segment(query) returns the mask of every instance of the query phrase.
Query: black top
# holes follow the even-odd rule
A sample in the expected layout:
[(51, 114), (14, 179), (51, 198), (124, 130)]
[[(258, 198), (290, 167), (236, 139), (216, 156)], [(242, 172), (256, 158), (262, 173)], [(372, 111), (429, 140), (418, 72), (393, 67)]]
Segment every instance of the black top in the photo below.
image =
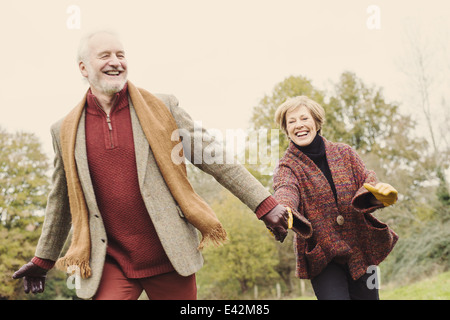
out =
[(329, 167), (326, 157), (325, 145), (324, 141), (320, 135), (316, 133), (316, 135), (312, 142), (307, 146), (302, 147), (294, 144), (297, 148), (315, 163), (325, 176), (327, 179), (333, 192), (336, 203), (337, 203), (337, 195), (336, 190)]

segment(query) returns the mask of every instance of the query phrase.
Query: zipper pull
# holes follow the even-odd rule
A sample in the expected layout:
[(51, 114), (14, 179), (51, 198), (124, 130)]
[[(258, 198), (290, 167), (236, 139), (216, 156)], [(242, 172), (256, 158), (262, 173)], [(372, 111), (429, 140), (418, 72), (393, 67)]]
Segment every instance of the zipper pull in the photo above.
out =
[(110, 117), (111, 116), (107, 115), (107, 123), (110, 131), (112, 131), (112, 127)]

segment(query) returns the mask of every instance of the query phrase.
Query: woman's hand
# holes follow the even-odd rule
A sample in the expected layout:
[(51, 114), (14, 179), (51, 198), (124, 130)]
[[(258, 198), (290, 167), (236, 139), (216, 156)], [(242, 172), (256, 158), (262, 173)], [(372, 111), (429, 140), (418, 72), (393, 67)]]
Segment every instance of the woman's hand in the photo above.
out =
[(375, 198), (379, 201), (386, 207), (396, 203), (396, 202), (398, 198), (398, 194), (397, 190), (390, 185), (391, 184), (383, 183), (379, 183), (375, 186), (373, 186), (365, 182), (364, 187), (373, 194)]

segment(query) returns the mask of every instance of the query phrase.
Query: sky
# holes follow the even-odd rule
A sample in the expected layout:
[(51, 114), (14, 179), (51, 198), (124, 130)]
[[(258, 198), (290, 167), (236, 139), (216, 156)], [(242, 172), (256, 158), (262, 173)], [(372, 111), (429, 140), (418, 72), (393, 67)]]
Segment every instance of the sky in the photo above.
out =
[[(387, 100), (403, 102), (405, 112), (412, 112), (406, 102), (409, 85), (401, 66), (408, 52), (405, 43), (405, 30), (419, 30), (424, 39), (448, 39), (450, 28), (450, 2), (443, 0), (414, 1), (360, 0), (324, 0), (314, 1), (292, 0), (132, 0), (126, 1), (106, 0), (17, 0), (2, 2), (0, 16), (1, 51), (0, 56), (2, 75), (0, 82), (0, 126), (10, 131), (25, 131), (35, 133), (43, 143), (44, 152), (53, 157), (50, 130), (52, 124), (66, 115), (81, 99), (89, 86), (82, 79), (75, 59), (79, 40), (87, 33), (104, 28), (115, 30), (119, 35), (125, 47), (128, 63), (130, 82), (151, 92), (174, 94), (193, 119), (202, 123), (205, 127), (219, 130), (248, 128), (252, 110), (264, 96), (271, 93), (275, 85), (291, 75), (308, 77), (317, 88), (326, 89), (345, 71), (352, 71), (366, 83), (383, 87)], [(440, 67), (449, 69), (449, 64)]]

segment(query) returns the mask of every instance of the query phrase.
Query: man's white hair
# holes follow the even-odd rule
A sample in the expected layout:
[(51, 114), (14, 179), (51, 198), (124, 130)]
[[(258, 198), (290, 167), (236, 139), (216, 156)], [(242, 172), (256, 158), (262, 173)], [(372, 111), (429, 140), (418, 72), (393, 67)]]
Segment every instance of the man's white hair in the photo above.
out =
[(88, 62), (87, 59), (89, 55), (89, 48), (88, 44), (90, 39), (97, 34), (102, 33), (106, 33), (114, 36), (119, 39), (118, 33), (114, 31), (109, 29), (102, 29), (92, 32), (91, 32), (82, 37), (80, 41), (77, 53), (77, 63), (83, 62), (86, 63)]

